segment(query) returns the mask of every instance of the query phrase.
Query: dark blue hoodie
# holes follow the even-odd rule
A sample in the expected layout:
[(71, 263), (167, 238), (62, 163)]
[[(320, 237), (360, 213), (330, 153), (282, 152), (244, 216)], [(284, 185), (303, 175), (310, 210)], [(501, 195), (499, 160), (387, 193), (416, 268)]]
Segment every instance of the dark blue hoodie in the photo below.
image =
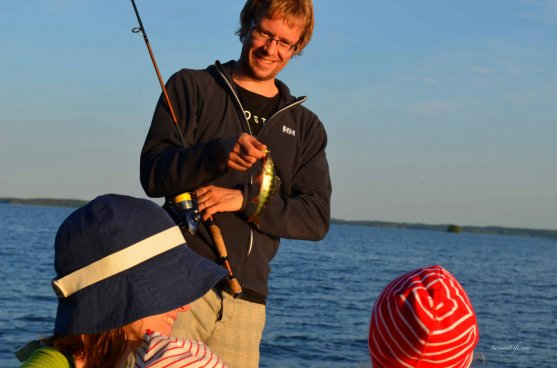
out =
[[(214, 217), (221, 230), (228, 252), (229, 261), (244, 290), (247, 299), (264, 304), (268, 294), (269, 263), (277, 252), (280, 238), (321, 240), (329, 229), (331, 185), (325, 150), (327, 139), (323, 125), (315, 114), (301, 105), (307, 98), (294, 98), (282, 82), (275, 79), (281, 98), (278, 111), (268, 119), (256, 137), (270, 149), (281, 184), (261, 213), (259, 227), (246, 221), (255, 212), (257, 204), (252, 201), (259, 192), (259, 183), (254, 179), (261, 171), (261, 160), (250, 170), (243, 172), (229, 169), (226, 165), (229, 153), (242, 132), (250, 132), (231, 74), (234, 61), (223, 64), (217, 63), (204, 70), (183, 69), (172, 76), (167, 83), (167, 88), (186, 147), (182, 145), (164, 96), (159, 99), (141, 155), (140, 170), (141, 184), (149, 197), (172, 197), (187, 191), (192, 191), (201, 186), (211, 185), (242, 190), (245, 200), (241, 210), (233, 213), (218, 213)], [(199, 254), (214, 260), (218, 258), (206, 227), (201, 225), (194, 237), (184, 231), (188, 245)]]

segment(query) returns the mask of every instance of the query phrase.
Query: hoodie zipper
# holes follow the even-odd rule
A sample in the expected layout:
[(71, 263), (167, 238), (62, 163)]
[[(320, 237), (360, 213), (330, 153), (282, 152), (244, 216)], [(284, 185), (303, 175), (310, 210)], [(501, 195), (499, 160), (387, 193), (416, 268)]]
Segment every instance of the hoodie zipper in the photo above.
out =
[[(225, 75), (221, 70), (220, 64), (216, 64), (216, 68), (222, 79), (224, 80), (233, 96), (241, 111), (244, 122), (250, 135), (254, 136), (249, 125), (249, 122), (245, 116), (244, 109), (242, 104), (235, 90), (228, 79)], [(307, 100), (306, 96), (295, 99), (297, 100), (287, 105), (275, 112), (272, 116), (268, 118), (265, 125), (261, 129), (259, 133), (267, 126), (269, 121), (274, 117), (283, 112), (289, 109), (301, 104)], [(253, 231), (250, 226), (250, 234), (249, 241), (248, 250), (244, 264), (245, 266), (253, 248), (253, 244), (254, 238)], [(249, 174), (249, 178), (250, 184), (253, 184), (253, 176), (250, 168)]]
[[(245, 115), (243, 106), (235, 90), (228, 79), (220, 69), (217, 65), (217, 70), (229, 88), (237, 103), (241, 110), (244, 121), (247, 127), (247, 129), (250, 135), (254, 136), (249, 125), (249, 123)], [(287, 105), (275, 112), (272, 116), (268, 118), (265, 125), (260, 129), (263, 129), (272, 118), (285, 111), (296, 106), (301, 104), (307, 100), (306, 96), (295, 99), (295, 101)]]
[(253, 136), (253, 134), (249, 125), (249, 123), (245, 115), (244, 111), (245, 111), (241, 102), (238, 95), (236, 94), (235, 90), (231, 84), (228, 79), (220, 69), (220, 65), (217, 65), (217, 70), (220, 75), (226, 83), (235, 99), (236, 103), (237, 103), (241, 110), (242, 116), (248, 131), (251, 136)]
[(261, 129), (261, 130), (264, 129), (264, 128), (271, 119), (284, 111), (294, 107), (301, 104), (307, 100), (307, 97), (305, 96), (297, 99), (293, 102), (277, 111), (270, 117), (268, 118), (266, 122)]

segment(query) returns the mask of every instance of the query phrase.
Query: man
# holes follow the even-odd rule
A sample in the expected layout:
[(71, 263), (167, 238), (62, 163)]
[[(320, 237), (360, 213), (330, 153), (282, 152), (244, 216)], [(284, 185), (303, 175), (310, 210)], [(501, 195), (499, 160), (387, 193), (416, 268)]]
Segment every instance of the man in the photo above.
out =
[[(230, 367), (258, 367), (259, 345), (265, 322), (265, 304), (268, 293), (269, 263), (277, 252), (280, 237), (320, 241), (329, 229), (331, 186), (325, 148), (327, 140), (324, 128), (317, 116), (302, 105), (306, 98), (295, 98), (276, 77), (294, 55), (300, 54), (311, 38), (314, 23), (312, 0), (247, 0), (240, 17), (241, 25), (237, 33), (243, 45), (239, 60), (210, 66), (204, 70), (181, 70), (171, 77), (167, 84), (167, 90), (177, 118), (180, 133), (175, 129), (171, 111), (162, 95), (159, 101), (141, 155), (141, 182), (147, 194), (152, 197), (166, 196), (167, 200), (187, 191), (195, 191), (203, 220), (213, 217), (220, 228), (227, 247), (229, 262), (243, 289), (242, 297), (234, 300), (225, 287), (207, 293), (204, 298), (193, 304), (189, 315), (184, 313), (176, 322), (173, 334), (206, 342)], [(259, 221), (247, 221), (255, 212), (258, 204), (254, 201), (260, 190), (259, 176), (266, 150), (270, 151), (281, 183), (259, 215)], [(219, 260), (210, 235), (203, 223), (194, 235), (184, 232), (190, 248), (209, 259)]]

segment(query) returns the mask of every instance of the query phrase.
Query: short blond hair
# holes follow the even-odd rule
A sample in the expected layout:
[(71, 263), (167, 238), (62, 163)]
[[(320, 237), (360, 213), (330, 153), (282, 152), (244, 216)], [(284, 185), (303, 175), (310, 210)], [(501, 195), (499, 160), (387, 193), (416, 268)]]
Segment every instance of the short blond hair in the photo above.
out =
[(302, 26), (302, 33), (299, 40), (295, 45), (294, 54), (300, 54), (310, 41), (314, 27), (314, 14), (312, 0), (248, 0), (241, 11), (240, 18), (240, 27), (236, 32), (242, 43), (247, 38), (257, 20), (263, 17), (273, 19), (282, 18), (291, 27), (298, 26)]

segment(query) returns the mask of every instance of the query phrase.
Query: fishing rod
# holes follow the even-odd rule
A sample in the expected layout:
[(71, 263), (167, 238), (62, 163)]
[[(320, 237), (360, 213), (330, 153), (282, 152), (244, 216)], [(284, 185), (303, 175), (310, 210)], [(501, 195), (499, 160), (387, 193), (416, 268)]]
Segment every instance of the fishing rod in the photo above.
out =
[(177, 119), (171, 102), (166, 89), (165, 84), (160, 72), (153, 53), (151, 48), (150, 43), (141, 19), (136, 5), (134, 0), (131, 0), (139, 25), (139, 26), (132, 29), (132, 33), (140, 33), (143, 37), (148, 50), (149, 54), (157, 75), (159, 83), (161, 87), (173, 119), (174, 124), (179, 135), (180, 141), (185, 148), (185, 143), (181, 131), (180, 131)]
[[(220, 261), (229, 272), (228, 283), (234, 299), (242, 295), (242, 289), (238, 280), (234, 275), (232, 269), (228, 260), (228, 256), (225, 243), (220, 229), (215, 222), (211, 215), (206, 222), (209, 228), (212, 238), (216, 246)], [(139, 26), (132, 29), (132, 33), (140, 33), (143, 37), (158, 78), (161, 87), (171, 114), (176, 129), (179, 135), (181, 144), (186, 147), (184, 139), (182, 134), (170, 99), (150, 45), (150, 43), (134, 0), (131, 0)], [(171, 205), (174, 204), (180, 209), (182, 203), (185, 203), (185, 208), (189, 210), (193, 202), (195, 205), (193, 209), (197, 216), (198, 210), (195, 192), (187, 192), (174, 197), (171, 202)]]

